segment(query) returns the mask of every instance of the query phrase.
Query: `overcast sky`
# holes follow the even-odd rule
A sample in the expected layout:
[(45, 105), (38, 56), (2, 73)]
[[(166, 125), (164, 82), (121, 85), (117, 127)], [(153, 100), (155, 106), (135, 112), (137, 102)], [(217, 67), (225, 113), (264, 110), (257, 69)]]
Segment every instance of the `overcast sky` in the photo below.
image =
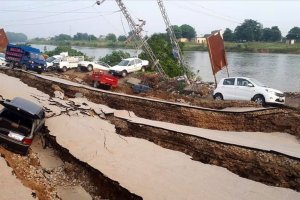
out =
[[(119, 8), (114, 0), (107, 0), (99, 6), (92, 0), (62, 0), (58, 1), (48, 0), (33, 0), (29, 1), (13, 0), (0, 0), (0, 27), (8, 31), (25, 33), (29, 38), (38, 37), (47, 37), (56, 35), (63, 33), (73, 35), (79, 32), (84, 32), (98, 36), (110, 33), (114, 33), (118, 35), (123, 35), (130, 30), (125, 19), (119, 11)], [(171, 23), (176, 25), (189, 24), (195, 28), (198, 35), (209, 33), (213, 30), (231, 28), (232, 30), (246, 19), (253, 19), (263, 24), (264, 27), (278, 26), (284, 37), (292, 27), (296, 26), (300, 27), (300, 19), (299, 15), (300, 1), (281, 1), (277, 0), (261, 1), (245, 1), (229, 0), (225, 1), (179, 0), (163, 0), (170, 19)], [(155, 32), (165, 32), (165, 25), (156, 0), (123, 0), (134, 20), (141, 19), (146, 20), (146, 24), (144, 28), (144, 33), (149, 35)]]

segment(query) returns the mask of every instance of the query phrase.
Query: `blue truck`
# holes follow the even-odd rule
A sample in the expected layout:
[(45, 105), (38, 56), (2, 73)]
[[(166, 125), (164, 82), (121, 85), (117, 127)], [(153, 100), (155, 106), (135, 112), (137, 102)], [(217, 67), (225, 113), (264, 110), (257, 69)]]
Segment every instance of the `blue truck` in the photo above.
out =
[(29, 46), (23, 45), (18, 45), (8, 44), (6, 50), (5, 58), (9, 66), (13, 68), (16, 67), (22, 68), (24, 70), (29, 70), (36, 71), (39, 73), (45, 71), (46, 66), (46, 62), (39, 49), (33, 48)]

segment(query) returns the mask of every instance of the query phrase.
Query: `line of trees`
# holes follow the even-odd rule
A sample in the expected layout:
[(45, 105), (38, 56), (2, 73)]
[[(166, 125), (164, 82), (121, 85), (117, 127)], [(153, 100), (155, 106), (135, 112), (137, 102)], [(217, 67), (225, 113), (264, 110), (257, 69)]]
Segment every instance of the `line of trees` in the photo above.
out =
[(173, 30), (176, 37), (177, 38), (186, 38), (190, 40), (193, 38), (195, 38), (197, 34), (196, 33), (195, 29), (191, 26), (187, 24), (184, 24), (180, 26), (176, 25), (174, 25), (172, 26), (172, 30)]
[[(225, 29), (223, 36), (225, 41), (257, 41), (274, 42), (281, 41), (282, 37), (282, 34), (278, 26), (273, 26), (270, 28), (263, 28), (262, 24), (254, 20), (250, 19), (246, 19), (242, 24), (236, 27), (234, 31), (228, 28)], [(288, 39), (300, 39), (300, 28), (298, 27), (293, 27), (289, 32), (286, 37)]]
[[(128, 38), (124, 35), (121, 35), (117, 37), (114, 33), (110, 33), (105, 36), (103, 35), (99, 35), (101, 36), (97, 37), (94, 35), (86, 33), (78, 33), (73, 36), (73, 37), (69, 35), (65, 34), (59, 34), (49, 39), (52, 41), (59, 41), (57, 42), (64, 41), (93, 41), (102, 40), (106, 40), (114, 42), (119, 41), (126, 41), (127, 39)], [(33, 39), (38, 41), (43, 40), (43, 38), (35, 38)]]
[(7, 37), (10, 43), (17, 43), (22, 42), (20, 43), (27, 42), (28, 38), (24, 33), (7, 32), (6, 32)]

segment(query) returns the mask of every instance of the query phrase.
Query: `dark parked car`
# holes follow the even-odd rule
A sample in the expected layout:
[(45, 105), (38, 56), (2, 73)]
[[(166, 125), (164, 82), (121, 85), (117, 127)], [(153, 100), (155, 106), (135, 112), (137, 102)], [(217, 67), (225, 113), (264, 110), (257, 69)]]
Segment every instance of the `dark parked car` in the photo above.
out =
[(17, 97), (12, 100), (2, 100), (1, 103), (4, 107), (0, 112), (0, 143), (6, 147), (22, 154), (27, 154), (29, 147), (31, 144), (34, 137), (38, 132), (44, 124), (45, 120), (45, 113), (43, 107), (25, 99)]

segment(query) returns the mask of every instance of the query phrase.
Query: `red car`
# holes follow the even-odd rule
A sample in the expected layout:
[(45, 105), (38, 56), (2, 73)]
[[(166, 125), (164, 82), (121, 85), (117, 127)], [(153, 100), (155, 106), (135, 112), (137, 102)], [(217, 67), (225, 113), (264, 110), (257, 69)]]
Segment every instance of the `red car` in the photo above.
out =
[(109, 86), (109, 88), (113, 87), (117, 87), (118, 83), (118, 78), (109, 74), (109, 73), (101, 71), (97, 72), (93, 72), (91, 78), (93, 82), (93, 86), (96, 88), (100, 86), (101, 85)]

